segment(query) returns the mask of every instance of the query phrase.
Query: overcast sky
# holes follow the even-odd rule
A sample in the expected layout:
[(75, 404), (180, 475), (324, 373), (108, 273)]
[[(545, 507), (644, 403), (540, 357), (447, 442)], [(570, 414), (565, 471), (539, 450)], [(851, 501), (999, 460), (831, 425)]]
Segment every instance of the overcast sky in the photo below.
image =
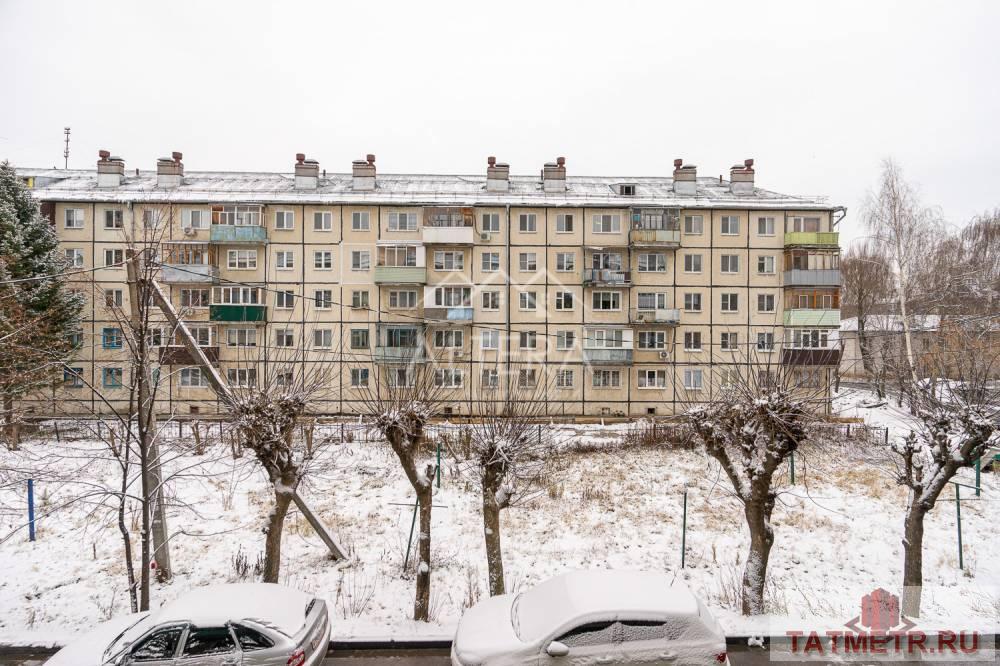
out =
[(63, 126), (72, 126), (70, 168), (93, 168), (100, 147), (124, 157), (127, 167), (153, 168), (157, 157), (181, 150), (187, 170), (291, 170), (295, 152), (305, 152), (330, 171), (346, 171), (351, 161), (373, 151), (383, 172), (483, 173), (488, 154), (510, 163), (515, 174), (536, 174), (543, 163), (564, 154), (570, 175), (669, 175), (676, 156), (698, 165), (700, 175), (716, 176), (748, 156), (756, 159), (758, 186), (791, 194), (824, 194), (850, 209), (843, 231), (855, 237), (864, 194), (875, 183), (881, 158), (893, 156), (920, 188), (926, 203), (939, 205), (954, 225), (1000, 203), (1000, 46), (1000, 1), (900, 2), (721, 2), (551, 2), (547, 1), (439, 2), (108, 2), (0, 0), (0, 157), (27, 167), (62, 166)]

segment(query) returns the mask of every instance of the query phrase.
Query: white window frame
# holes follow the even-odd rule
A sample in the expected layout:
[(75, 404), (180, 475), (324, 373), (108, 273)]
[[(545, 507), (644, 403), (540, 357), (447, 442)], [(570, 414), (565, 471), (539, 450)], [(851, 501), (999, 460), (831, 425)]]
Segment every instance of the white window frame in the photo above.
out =
[(290, 270), (294, 269), (294, 251), (276, 251), (275, 262), (275, 266), (276, 270)]
[(667, 388), (667, 375), (666, 370), (660, 369), (640, 369), (637, 374), (637, 388), (645, 390), (649, 389), (656, 390), (661, 390)]
[(499, 272), (501, 264), (499, 252), (484, 252), (481, 256), (482, 265), (481, 268), (482, 272), (486, 273), (491, 272)]
[(231, 249), (227, 251), (227, 267), (231, 270), (256, 270), (258, 266), (258, 258), (256, 249)]
[(366, 388), (369, 386), (370, 376), (370, 368), (350, 368), (350, 380), (352, 388)]
[(521, 213), (519, 216), (519, 233), (537, 233), (537, 214), (533, 213)]
[(723, 215), (720, 219), (720, 235), (727, 236), (737, 236), (740, 232), (740, 216), (736, 215)]
[[(740, 255), (736, 254), (724, 254), (720, 256), (720, 273), (730, 275), (740, 273)], [(735, 261), (735, 270), (734, 267), (734, 259)]]
[(537, 331), (519, 331), (519, 350), (536, 350), (538, 347), (537, 343), (538, 337)]
[(592, 233), (599, 234), (617, 234), (621, 233), (621, 218), (620, 214), (603, 213), (601, 214), (592, 214)]
[(370, 211), (352, 211), (352, 221), (351, 230), (357, 232), (370, 231)]
[[(667, 271), (667, 257), (665, 253), (642, 253), (638, 255), (637, 262), (638, 272), (645, 273), (663, 273)], [(652, 268), (649, 266), (652, 262)]]
[(519, 311), (537, 311), (537, 292), (533, 291), (521, 291), (519, 294)]
[(685, 390), (700, 391), (704, 389), (703, 370), (699, 368), (685, 368), (683, 374), (683, 382)]
[(771, 216), (763, 216), (758, 218), (757, 232), (758, 236), (772, 237), (775, 236), (775, 217)]
[[(594, 291), (592, 297), (592, 310), (595, 312), (612, 312), (621, 311), (621, 303), (622, 305), (621, 293), (616, 291)], [(606, 296), (608, 299), (608, 303), (614, 307), (604, 307)]]
[(394, 309), (416, 309), (418, 302), (418, 295), (416, 290), (410, 290), (394, 289), (389, 291), (388, 304), (389, 308)]
[(274, 230), (294, 230), (294, 221), (295, 215), (293, 210), (276, 210), (274, 214)]
[(562, 368), (557, 370), (556, 375), (556, 389), (572, 389), (574, 385), (575, 375), (574, 371), (571, 369), (566, 369)]
[(332, 231), (332, 212), (326, 211), (313, 211), (313, 231), (320, 232), (328, 232)]
[(64, 254), (67, 261), (68, 261), (71, 268), (80, 268), (84, 267), (85, 258), (83, 249), (78, 248), (66, 248)]
[(446, 250), (438, 250), (434, 252), (434, 271), (444, 271), (442, 272), (460, 271), (464, 270), (464, 251)]
[(185, 388), (204, 388), (210, 386), (207, 374), (203, 372), (201, 367), (189, 367), (181, 369), (179, 380), (179, 386)]
[(481, 230), (485, 233), (499, 233), (500, 229), (500, 217), (499, 213), (483, 213), (481, 217)]
[(771, 275), (775, 273), (776, 262), (774, 255), (759, 255), (757, 265), (757, 273), (761, 275)]
[(576, 342), (576, 332), (571, 330), (559, 330), (556, 335), (556, 350), (565, 351), (574, 349)]
[(322, 329), (318, 328), (313, 330), (313, 348), (326, 349), (332, 348), (333, 344), (333, 329)]
[(400, 212), (390, 212), (388, 215), (388, 231), (408, 232), (417, 231), (417, 217), (416, 213)]
[(651, 350), (666, 350), (666, 335), (665, 331), (638, 331), (636, 341), (638, 349)]
[(575, 252), (560, 252), (556, 254), (556, 272), (575, 272)]
[[(703, 311), (703, 295), (699, 292), (685, 292), (683, 298), (685, 312), (697, 312), (699, 313)], [(689, 303), (689, 296), (690, 298), (691, 305), (694, 305), (694, 301), (697, 301), (697, 308), (693, 307), (688, 307)]]
[(573, 291), (559, 291), (555, 293), (555, 310), (560, 311), (571, 311), (575, 309), (575, 303)]
[(704, 215), (688, 215), (684, 217), (684, 235), (697, 235), (699, 236), (704, 234)]
[[(703, 351), (702, 331), (688, 331), (684, 333), (684, 350), (687, 352), (699, 352)], [(690, 346), (695, 342), (697, 342), (697, 346)]]
[(319, 310), (330, 310), (333, 306), (333, 291), (329, 289), (314, 290), (313, 306)]
[(67, 208), (64, 212), (64, 228), (69, 229), (83, 229), (85, 222), (85, 211), (81, 208)]
[(123, 269), (124, 253), (124, 249), (109, 248), (105, 248), (104, 253), (104, 265), (106, 268), (119, 269)]
[(333, 252), (328, 250), (320, 250), (318, 251), (314, 251), (314, 269), (325, 271), (333, 269)]
[(738, 351), (738, 332), (725, 331), (720, 333), (720, 351)]
[(371, 270), (371, 254), (370, 250), (352, 250), (351, 255), (352, 260), (351, 269), (352, 271), (363, 272)]
[[(757, 313), (776, 313), (776, 307), (777, 299), (775, 294), (758, 294), (757, 303)], [(765, 309), (761, 308), (762, 303), (766, 304), (769, 298), (770, 302), (770, 307)]]
[(520, 272), (537, 272), (537, 253), (533, 252), (521, 252), (519, 255), (519, 261), (518, 263)]
[(483, 350), (499, 350), (499, 331), (495, 329), (483, 329), (480, 333), (480, 348)]
[(774, 332), (757, 332), (757, 339), (756, 348), (758, 352), (774, 352)]
[(294, 309), (295, 301), (295, 292), (292, 290), (279, 290), (275, 292), (275, 309), (289, 310)]
[(592, 388), (597, 390), (612, 389), (618, 389), (622, 387), (621, 378), (621, 371), (610, 369), (596, 369), (592, 371)]
[(571, 213), (561, 213), (556, 215), (556, 233), (574, 233), (574, 215)]
[[(501, 296), (499, 290), (485, 290), (482, 292), (482, 297), (481, 302), (483, 311), (500, 311)], [(487, 300), (489, 300), (491, 306), (493, 305), (493, 301), (495, 301), (495, 307), (488, 307), (487, 306)]]
[(703, 270), (703, 254), (698, 254), (689, 253), (684, 255), (684, 268), (683, 272), (689, 274), (700, 274)]
[(727, 314), (739, 313), (739, 293), (726, 292), (721, 294), (720, 295), (720, 312)]

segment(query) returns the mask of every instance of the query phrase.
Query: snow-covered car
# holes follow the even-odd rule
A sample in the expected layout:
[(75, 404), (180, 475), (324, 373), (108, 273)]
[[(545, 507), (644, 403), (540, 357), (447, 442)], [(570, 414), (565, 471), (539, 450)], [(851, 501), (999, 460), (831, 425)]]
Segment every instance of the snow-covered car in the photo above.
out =
[(331, 629), (326, 602), (299, 591), (273, 584), (224, 584), (198, 588), (152, 612), (130, 615), (106, 622), (58, 652), (47, 662), (47, 666), (160, 666), (180, 664), (192, 666), (314, 666), (321, 663), (327, 654)]
[(728, 664), (724, 634), (703, 603), (694, 596), (684, 584), (662, 574), (639, 572), (602, 570), (573, 572), (550, 579), (524, 592), (493, 597), (470, 608), (460, 620), (450, 657), (455, 666), (534, 664), (636, 664)]

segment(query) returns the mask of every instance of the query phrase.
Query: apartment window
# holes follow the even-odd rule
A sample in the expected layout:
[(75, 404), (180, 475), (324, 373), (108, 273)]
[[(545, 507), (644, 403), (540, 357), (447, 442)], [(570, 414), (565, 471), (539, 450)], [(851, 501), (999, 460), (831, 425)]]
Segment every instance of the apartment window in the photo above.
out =
[(332, 231), (332, 212), (313, 212), (313, 231)]
[(569, 389), (573, 387), (574, 383), (574, 370), (561, 369), (556, 372), (556, 387), (562, 389)]
[(684, 333), (684, 347), (686, 351), (702, 351), (702, 337), (700, 331), (690, 331)]
[(820, 231), (820, 217), (793, 217), (791, 221), (792, 231), (795, 232), (803, 232), (816, 233)]
[(557, 214), (556, 219), (556, 231), (559, 233), (571, 233), (574, 229), (574, 220), (572, 214)]
[(684, 231), (685, 235), (703, 235), (703, 216), (699, 215), (689, 215), (684, 217)]
[(68, 334), (68, 341), (71, 347), (75, 349), (82, 347), (83, 343), (84, 336), (82, 331), (74, 331)]
[(533, 213), (519, 214), (519, 231), (523, 233), (533, 233), (537, 231), (537, 223), (536, 214)]
[(739, 255), (722, 255), (720, 259), (720, 272), (725, 273), (734, 274), (739, 272)]
[(356, 290), (352, 292), (352, 308), (369, 308), (369, 292), (366, 290)]
[(480, 332), (481, 349), (486, 350), (497, 350), (499, 347), (499, 331), (488, 329)]
[(625, 196), (634, 196), (636, 192), (636, 184), (619, 184), (618, 189), (620, 195)]
[(613, 311), (620, 310), (621, 304), (621, 295), (619, 292), (601, 291), (595, 291), (592, 296), (592, 305), (594, 310)]
[(458, 251), (434, 251), (434, 269), (440, 271), (458, 271), (464, 269), (464, 252)]
[(82, 268), (84, 265), (84, 255), (82, 249), (67, 249), (65, 252), (66, 261), (69, 266), (75, 268)]
[(485, 310), (495, 311), (500, 309), (500, 291), (491, 290), (482, 292), (482, 309)]
[(702, 308), (702, 294), (698, 293), (684, 293), (684, 309), (688, 312), (701, 312)]
[(64, 377), (63, 384), (65, 388), (81, 388), (84, 386), (83, 377), (83, 367), (74, 367), (70, 368), (64, 369)]
[(666, 388), (667, 384), (667, 374), (665, 370), (644, 370), (638, 371), (637, 382), (638, 388)]
[(369, 349), (369, 331), (366, 327), (365, 329), (352, 329), (351, 331), (350, 344), (352, 349)]
[(484, 389), (495, 389), (499, 387), (499, 372), (495, 369), (483, 369), (481, 375), (481, 387)]
[(735, 293), (723, 293), (721, 296), (721, 311), (725, 313), (734, 313), (738, 311), (738, 307), (739, 295)]
[(447, 330), (438, 330), (434, 331), (434, 348), (445, 348), (460, 349), (464, 347), (464, 333), (460, 330), (449, 329)]
[(276, 386), (283, 387), (287, 387), (292, 385), (294, 381), (294, 374), (292, 370), (282, 370), (275, 375), (275, 382)]
[(482, 272), (495, 272), (500, 270), (500, 252), (484, 252), (482, 255)]
[(685, 369), (683, 375), (684, 388), (687, 390), (703, 390), (703, 371), (700, 369)]
[(416, 307), (417, 303), (417, 292), (412, 290), (400, 291), (389, 291), (389, 307), (395, 309), (412, 309)]
[(698, 254), (684, 254), (684, 272), (689, 273), (700, 273), (702, 270), (702, 255)]
[(118, 349), (122, 348), (122, 332), (120, 328), (108, 327), (102, 329), (102, 347), (105, 349)]
[(314, 304), (317, 309), (331, 309), (333, 304), (332, 295), (332, 290), (314, 290)]
[(592, 376), (592, 384), (593, 388), (617, 388), (621, 386), (621, 372), (618, 370), (594, 370)]
[(727, 215), (721, 216), (721, 235), (738, 235), (739, 233), (740, 220), (739, 216)]
[(773, 274), (775, 271), (775, 257), (771, 255), (758, 256), (757, 269), (758, 274)]
[(284, 270), (294, 269), (294, 252), (290, 251), (276, 251), (276, 269)]
[(662, 350), (666, 348), (666, 334), (662, 331), (638, 331), (637, 345), (639, 349), (654, 350)]
[(445, 307), (471, 307), (471, 287), (437, 287), (434, 292), (434, 301), (436, 306)]
[(389, 212), (388, 229), (391, 231), (415, 231), (417, 228), (417, 215), (414, 213), (405, 213)]
[(366, 271), (370, 270), (370, 251), (366, 250), (355, 250), (351, 252), (352, 262), (352, 270), (357, 271)]
[(207, 229), (209, 226), (209, 217), (206, 211), (193, 209), (182, 209), (182, 225), (184, 228), (197, 229)]
[(104, 223), (104, 229), (123, 229), (123, 211), (119, 210), (105, 210)]
[(733, 332), (722, 332), (720, 338), (720, 348), (724, 351), (738, 351), (738, 334)]
[(279, 309), (291, 309), (294, 307), (295, 295), (293, 291), (289, 290), (281, 290), (276, 292), (276, 303), (275, 307)]
[(124, 261), (123, 249), (104, 249), (104, 266), (111, 268), (120, 268)]
[(622, 257), (620, 253), (596, 252), (592, 254), (592, 260), (591, 265), (594, 270), (599, 270), (622, 271)]
[(352, 231), (370, 231), (370, 215), (368, 211), (356, 211), (352, 213)]
[(227, 377), (230, 385), (240, 387), (248, 387), (255, 386), (257, 382), (257, 369), (235, 368), (227, 370)]
[(537, 257), (535, 252), (524, 252), (519, 254), (519, 270), (523, 272), (532, 272), (537, 271)]
[(536, 388), (537, 384), (537, 369), (520, 369), (518, 375), (518, 387), (524, 389)]
[(624, 335), (622, 329), (592, 329), (587, 331), (589, 345), (585, 345), (591, 348), (612, 348), (619, 349), (624, 347)]
[(537, 304), (537, 294), (533, 290), (528, 292), (523, 292), (519, 293), (519, 309), (523, 311), (531, 311), (536, 310)]
[(162, 347), (164, 338), (162, 329), (158, 328), (152, 328), (147, 333), (147, 346), (153, 348)]
[(123, 304), (123, 290), (119, 289), (106, 289), (104, 292), (104, 302), (106, 307), (121, 307)]
[(380, 249), (381, 256), (382, 260), (380, 265), (394, 267), (415, 267), (417, 264), (417, 247), (413, 245), (400, 245), (398, 246), (386, 246)]
[(292, 329), (276, 329), (275, 334), (275, 343), (277, 347), (290, 347), (294, 346), (294, 335)]
[(650, 311), (660, 309), (665, 309), (667, 306), (667, 294), (662, 292), (640, 292), (637, 296), (637, 310)]
[(620, 233), (621, 229), (621, 223), (620, 216), (616, 214), (596, 214), (592, 216), (592, 231), (595, 233)]
[(160, 211), (156, 210), (145, 209), (142, 213), (142, 219), (144, 227), (148, 229), (154, 229), (159, 227), (163, 216)]
[(82, 229), (84, 226), (84, 209), (66, 209), (64, 212), (64, 226), (68, 229)]
[(537, 332), (533, 331), (521, 331), (519, 334), (519, 347), (523, 350), (531, 350), (537, 348)]
[(443, 388), (461, 388), (463, 385), (463, 373), (461, 369), (445, 368), (440, 368), (435, 370), (434, 375), (434, 382), (435, 386)]
[(220, 205), (212, 207), (212, 224), (216, 224), (240, 226), (260, 226), (261, 214), (262, 207), (258, 205)]
[(562, 330), (557, 332), (556, 337), (556, 349), (565, 351), (573, 349), (575, 345), (575, 331)]
[(257, 249), (250, 249), (248, 250), (228, 250), (227, 257), (227, 265), (229, 269), (257, 269)]
[(212, 327), (206, 326), (193, 326), (189, 325), (188, 329), (197, 346), (202, 347), (206, 347), (211, 345), (212, 333)]
[(758, 294), (757, 301), (757, 311), (763, 313), (770, 313), (775, 312), (775, 294)]
[(369, 384), (369, 368), (352, 368), (350, 371), (351, 388), (366, 388)]
[(649, 254), (639, 254), (638, 259), (638, 272), (665, 272), (667, 268), (667, 259), (665, 254), (661, 253), (653, 253)]
[(119, 367), (107, 367), (102, 369), (102, 383), (105, 388), (119, 388), (123, 386), (123, 369)]
[(820, 329), (819, 330), (805, 329), (793, 329), (791, 345), (794, 348), (807, 348), (828, 349), (830, 340), (829, 331)]
[(410, 387), (414, 386), (415, 380), (415, 375), (412, 370), (405, 368), (391, 368), (386, 371), (387, 384), (391, 387)]
[(328, 270), (332, 269), (333, 259), (333, 255), (332, 251), (314, 251), (314, 268), (318, 270)]
[(775, 217), (759, 217), (757, 221), (758, 223), (758, 235), (763, 236), (775, 236)]
[(331, 348), (333, 343), (332, 336), (332, 329), (314, 329), (314, 347), (319, 348)]
[(573, 272), (575, 269), (575, 253), (570, 252), (566, 253), (561, 252), (556, 254), (556, 272)]
[(498, 213), (484, 213), (481, 218), (482, 230), (484, 232), (500, 232), (500, 217)]
[(555, 295), (555, 306), (556, 310), (572, 310), (574, 306), (573, 299), (573, 292), (557, 292)]
[(275, 230), (290, 230), (294, 228), (294, 211), (275, 211)]
[(774, 334), (770, 332), (765, 333), (760, 331), (757, 335), (757, 351), (772, 351), (774, 347)]
[(227, 343), (229, 346), (242, 347), (255, 347), (257, 343), (257, 330), (254, 328), (229, 328), (227, 331)]
[(822, 309), (833, 309), (833, 296), (830, 294), (822, 294), (821, 299)]

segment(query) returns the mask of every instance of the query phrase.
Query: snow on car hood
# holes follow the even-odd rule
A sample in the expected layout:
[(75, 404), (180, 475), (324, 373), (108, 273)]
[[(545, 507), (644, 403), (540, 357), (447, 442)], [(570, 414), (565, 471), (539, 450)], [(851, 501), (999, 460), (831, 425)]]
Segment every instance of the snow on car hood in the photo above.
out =
[[(50, 660), (46, 662), (46, 666), (101, 666), (104, 662), (104, 654), (110, 643), (126, 630), (135, 639), (137, 633), (145, 629), (148, 613), (142, 613), (119, 617), (98, 625), (75, 640), (55, 654)], [(110, 653), (107, 658), (114, 657)]]
[(456, 654), (463, 664), (477, 664), (489, 658), (510, 653), (526, 646), (517, 638), (511, 623), (511, 606), (516, 596), (509, 594), (493, 597), (477, 604), (465, 612), (459, 623), (454, 642), (454, 647)]

